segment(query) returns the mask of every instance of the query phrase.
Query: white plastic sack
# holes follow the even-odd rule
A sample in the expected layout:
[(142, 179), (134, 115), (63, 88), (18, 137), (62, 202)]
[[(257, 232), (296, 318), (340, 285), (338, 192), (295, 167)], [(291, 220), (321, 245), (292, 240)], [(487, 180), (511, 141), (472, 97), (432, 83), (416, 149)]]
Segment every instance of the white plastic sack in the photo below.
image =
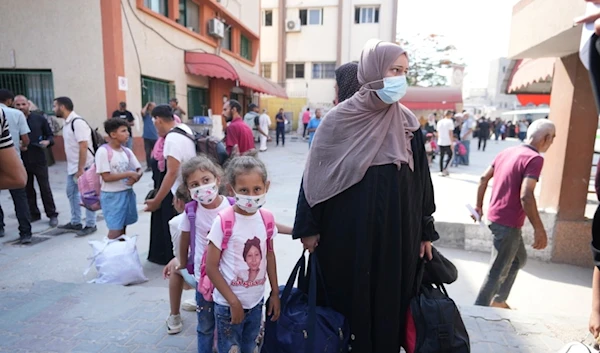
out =
[(84, 273), (84, 277), (95, 263), (97, 271), (97, 278), (89, 282), (93, 282), (103, 284), (115, 284), (126, 285), (143, 283), (148, 280), (144, 274), (137, 250), (136, 245), (136, 236), (129, 236), (123, 235), (118, 238), (110, 240), (106, 237), (100, 241), (88, 241), (92, 247), (94, 254), (91, 258), (91, 262), (89, 267)]
[(580, 342), (571, 342), (573, 343), (569, 343), (561, 349), (558, 353), (596, 353), (600, 352), (592, 347), (591, 347)]

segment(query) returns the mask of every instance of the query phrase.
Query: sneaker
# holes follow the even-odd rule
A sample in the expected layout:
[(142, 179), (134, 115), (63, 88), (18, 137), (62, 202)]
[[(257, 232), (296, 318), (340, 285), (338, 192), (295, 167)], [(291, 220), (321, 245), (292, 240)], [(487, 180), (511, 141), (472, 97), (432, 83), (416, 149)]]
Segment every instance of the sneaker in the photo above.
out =
[(58, 229), (68, 230), (79, 231), (83, 229), (82, 225), (80, 224), (76, 224), (69, 223), (62, 225), (58, 226)]
[(94, 233), (97, 231), (97, 227), (96, 226), (90, 227), (86, 226), (86, 227), (76, 233), (76, 234), (77, 237), (81, 237), (89, 235)]
[(448, 170), (444, 170), (443, 172), (444, 176), (449, 176), (449, 174)]
[(197, 306), (196, 301), (192, 299), (184, 300), (181, 306), (182, 310), (191, 312), (195, 312), (197, 308)]
[(167, 329), (168, 334), (176, 334), (181, 332), (183, 328), (183, 325), (182, 320), (180, 315), (179, 314), (177, 315), (170, 315), (166, 321)]
[(24, 244), (23, 245), (27, 244), (31, 244), (32, 242), (32, 236), (30, 235), (31, 236), (21, 237), (20, 240), (20, 244)]
[(50, 217), (50, 219), (49, 223), (50, 227), (55, 228), (53, 227), (57, 227), (58, 223), (58, 220), (56, 216), (52, 217)]

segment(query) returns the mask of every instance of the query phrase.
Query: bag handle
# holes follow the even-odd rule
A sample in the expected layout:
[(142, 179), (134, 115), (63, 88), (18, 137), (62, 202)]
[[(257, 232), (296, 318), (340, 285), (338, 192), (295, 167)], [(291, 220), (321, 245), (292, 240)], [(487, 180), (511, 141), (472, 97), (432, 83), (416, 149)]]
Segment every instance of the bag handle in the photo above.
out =
[[(317, 323), (316, 317), (317, 301), (317, 281), (320, 281), (321, 285), (325, 288), (325, 283), (317, 256), (314, 252), (309, 255), (310, 272), (309, 291), (309, 302), (308, 325), (307, 336), (308, 334), (308, 344), (305, 350), (306, 353), (312, 353), (316, 351), (315, 347), (316, 335), (315, 336)], [(331, 305), (326, 290), (323, 290), (325, 297), (327, 307), (331, 307)]]
[(306, 250), (303, 250), (302, 254), (300, 258), (297, 262), (289, 277), (285, 287), (281, 296), (281, 312), (283, 312), (285, 308), (292, 290), (295, 281), (298, 277), (300, 272), (303, 279), (304, 278), (306, 265), (305, 258), (305, 254)]
[(426, 259), (419, 259), (419, 260), (416, 276), (416, 294), (417, 296), (421, 294), (421, 290), (423, 278), (424, 276)]

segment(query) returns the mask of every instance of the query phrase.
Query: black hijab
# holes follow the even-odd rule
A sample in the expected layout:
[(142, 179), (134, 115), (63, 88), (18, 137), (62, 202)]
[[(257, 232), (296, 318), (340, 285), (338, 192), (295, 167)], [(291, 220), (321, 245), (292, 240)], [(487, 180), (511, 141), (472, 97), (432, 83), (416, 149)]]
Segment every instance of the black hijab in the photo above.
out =
[(351, 97), (357, 92), (358, 92), (361, 86), (358, 80), (357, 76), (358, 68), (358, 64), (354, 62), (350, 62), (340, 66), (335, 70), (336, 80), (338, 87), (338, 104), (346, 100)]

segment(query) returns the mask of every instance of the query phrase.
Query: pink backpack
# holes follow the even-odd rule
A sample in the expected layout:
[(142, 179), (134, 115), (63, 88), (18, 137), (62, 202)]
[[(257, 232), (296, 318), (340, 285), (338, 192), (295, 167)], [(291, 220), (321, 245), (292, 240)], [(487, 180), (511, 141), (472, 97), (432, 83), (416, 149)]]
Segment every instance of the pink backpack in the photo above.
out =
[[(235, 214), (234, 207), (230, 207), (220, 212), (219, 214), (221, 221), (221, 226), (223, 233), (223, 238), (221, 246), (221, 256), (226, 249), (229, 240), (232, 234), (232, 230), (235, 222)], [(206, 301), (213, 301), (214, 286), (206, 274), (206, 260), (207, 250), (203, 255), (200, 271), (200, 278), (198, 284), (198, 290), (203, 296)], [(259, 211), (264, 222), (267, 234), (267, 251), (273, 251), (270, 240), (272, 239), (274, 231), (275, 223), (273, 214), (268, 210), (261, 208)]]
[[(94, 163), (77, 179), (78, 188), (80, 195), (80, 205), (91, 211), (97, 211), (101, 209), (100, 199), (101, 187), (101, 176), (96, 173), (96, 164)], [(113, 156), (113, 149), (106, 144), (99, 146), (99, 148), (106, 148), (107, 150), (109, 165)], [(131, 160), (132, 153), (127, 147), (122, 147), (130, 160)]]
[(458, 142), (458, 152), (459, 156), (465, 156), (467, 152), (466, 148), (463, 143)]
[[(196, 200), (190, 202), (185, 205), (185, 212), (190, 224), (190, 242), (189, 246), (190, 250), (188, 254), (187, 266), (186, 267), (189, 274), (193, 275), (195, 266), (194, 267), (195, 245), (195, 227), (196, 213), (198, 205)], [(235, 199), (231, 197), (227, 197), (230, 205), (235, 205)]]

